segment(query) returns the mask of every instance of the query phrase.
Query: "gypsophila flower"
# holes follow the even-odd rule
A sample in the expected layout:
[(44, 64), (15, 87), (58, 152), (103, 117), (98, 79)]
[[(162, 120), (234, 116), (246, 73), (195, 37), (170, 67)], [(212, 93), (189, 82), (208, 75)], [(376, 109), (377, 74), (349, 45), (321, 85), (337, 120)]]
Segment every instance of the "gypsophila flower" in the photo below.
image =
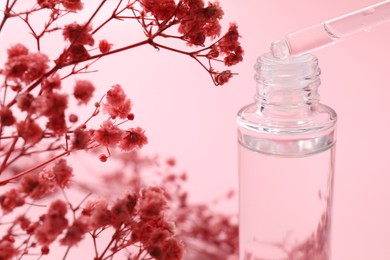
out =
[(88, 148), (88, 146), (91, 140), (91, 135), (89, 131), (85, 131), (85, 130), (81, 128), (77, 128), (73, 133), (74, 135), (72, 141), (72, 148), (75, 149), (84, 149)]
[(38, 5), (43, 8), (53, 9), (60, 1), (61, 0), (37, 0)]
[(122, 138), (123, 134), (123, 130), (122, 130), (113, 124), (112, 121), (108, 120), (104, 121), (100, 128), (94, 132), (93, 137), (94, 140), (100, 144), (107, 147), (113, 147), (117, 146), (117, 145)]
[(38, 52), (36, 53), (29, 53), (28, 49), (21, 44), (13, 46), (8, 50), (8, 59), (5, 64), (4, 73), (7, 80), (12, 80), (18, 82), (22, 82), (28, 84), (42, 76), (47, 71), (48, 67), (48, 63), (49, 59), (46, 55)]
[(17, 57), (20, 56), (24, 56), (29, 54), (29, 52), (28, 48), (23, 45), (24, 44), (19, 43), (10, 47), (7, 51), (8, 59), (12, 59)]
[(38, 141), (42, 139), (43, 135), (43, 131), (39, 125), (34, 120), (30, 120), (26, 119), (27, 120), (17, 123), (17, 127), (18, 135), (23, 138), (26, 143), (33, 144), (38, 142)]
[(109, 52), (113, 45), (113, 44), (110, 43), (106, 40), (101, 40), (99, 43), (99, 49), (101, 53), (105, 53)]
[(218, 46), (222, 53), (224, 53), (226, 56), (224, 60), (225, 65), (230, 66), (234, 65), (242, 61), (244, 52), (240, 44), (239, 40), (240, 36), (238, 32), (238, 28), (236, 24), (232, 23), (229, 28), (228, 32), (224, 35), (218, 43)]
[(70, 47), (70, 53), (66, 53), (69, 55), (70, 61), (75, 62), (79, 62), (89, 58), (90, 56), (90, 55), (85, 47), (81, 44), (75, 44)]
[(179, 31), (188, 42), (191, 45), (196, 45), (201, 46), (204, 44), (206, 37), (214, 38), (220, 35), (221, 30), (221, 26), (218, 21), (223, 17), (223, 12), (220, 7), (218, 2), (212, 3), (209, 2), (207, 7), (204, 7), (204, 2), (201, 0), (184, 0), (179, 9), (177, 15), (180, 19), (180, 25), (178, 29)]
[(163, 190), (157, 187), (152, 187), (141, 190), (140, 216), (146, 219), (155, 219), (161, 217), (163, 210), (166, 206), (167, 205), (167, 201), (165, 196)]
[(32, 113), (36, 112), (35, 111), (35, 107), (32, 106), (34, 99), (35, 99), (33, 95), (30, 93), (25, 92), (18, 95), (16, 99), (18, 108), (22, 111), (28, 111)]
[(18, 253), (18, 249), (15, 248), (13, 244), (13, 243), (10, 242), (5, 240), (0, 240), (0, 259), (5, 260), (9, 260), (14, 259), (15, 255), (16, 257)]
[(54, 75), (54, 76), (47, 78), (45, 78), (42, 82), (42, 89), (46, 91), (53, 91), (55, 89), (59, 90), (61, 87), (61, 80), (59, 75), (57, 74)]
[(113, 86), (112, 87), (107, 93), (106, 98), (107, 102), (103, 104), (103, 112), (107, 113), (114, 119), (118, 117), (122, 119), (124, 119), (128, 117), (132, 108), (132, 104), (129, 98), (128, 99), (126, 95), (124, 92), (123, 88), (118, 84)]
[(78, 11), (83, 9), (83, 3), (79, 0), (60, 0), (61, 4), (65, 7), (66, 10), (71, 11)]
[(46, 92), (43, 94), (36, 98), (34, 102), (34, 106), (37, 107), (39, 112), (43, 115), (49, 117), (57, 117), (62, 114), (64, 113), (68, 106), (68, 98), (67, 94), (63, 94), (56, 92)]
[(123, 103), (126, 99), (127, 98), (125, 93), (121, 85), (117, 84), (113, 86), (112, 86), (110, 90), (106, 92), (108, 93), (107, 94), (106, 98), (108, 103), (112, 104), (119, 103)]
[(63, 30), (63, 35), (65, 40), (67, 40), (72, 43), (82, 45), (88, 45), (93, 46), (94, 44), (94, 40), (92, 34), (89, 32), (93, 30), (91, 25), (79, 24), (76, 22), (73, 23), (65, 26)]
[(43, 216), (43, 220), (35, 230), (34, 234), (38, 242), (42, 245), (47, 245), (52, 243), (62, 232), (68, 225), (68, 221), (66, 218), (67, 208), (67, 204), (61, 200), (57, 200), (52, 203), (49, 208), (47, 213)]
[(22, 178), (21, 182), (20, 191), (24, 193), (28, 196), (33, 199), (40, 199), (47, 195), (52, 187), (50, 182), (46, 181), (36, 174), (27, 174)]
[(162, 247), (161, 248), (164, 253), (163, 257), (159, 258), (159, 259), (163, 260), (164, 259), (177, 260), (181, 260), (184, 254), (184, 244), (180, 241), (176, 239), (170, 238), (169, 238), (162, 243)]
[(117, 200), (114, 204), (111, 209), (111, 223), (114, 227), (118, 227), (122, 224), (127, 222), (130, 221), (135, 207), (137, 203), (138, 197), (133, 194), (127, 194), (124, 198)]
[(174, 0), (141, 0), (141, 2), (146, 12), (151, 12), (153, 16), (160, 20), (166, 20), (172, 18), (173, 15), (176, 9), (176, 5)]
[(215, 74), (214, 77), (215, 80), (218, 85), (222, 85), (228, 82), (229, 80), (233, 75), (230, 70), (225, 70), (225, 71), (218, 73)]
[(73, 168), (68, 165), (65, 159), (61, 159), (53, 166), (52, 170), (55, 177), (55, 179), (57, 183), (60, 188), (64, 188), (68, 186), (71, 178), (72, 176)]
[(19, 191), (15, 189), (11, 189), (4, 194), (2, 195), (0, 195), (0, 205), (3, 212), (5, 214), (12, 212), (15, 209), (13, 208), (19, 207), (24, 205), (25, 203), (24, 197), (22, 195)]
[(95, 88), (91, 81), (85, 80), (77, 80), (74, 89), (73, 94), (75, 98), (79, 101), (79, 104), (86, 104), (89, 102), (93, 95)]
[(66, 122), (65, 115), (64, 113), (60, 113), (55, 116), (54, 115), (50, 116), (46, 126), (49, 130), (52, 130), (55, 136), (60, 136), (64, 134), (68, 131), (68, 128)]
[(109, 225), (111, 222), (111, 213), (109, 209), (108, 208), (108, 204), (106, 200), (98, 200), (94, 202), (91, 202), (85, 209), (84, 207), (83, 214), (89, 216), (90, 216), (90, 222), (91, 226), (95, 229)]
[(15, 124), (16, 120), (14, 116), (13, 115), (12, 110), (6, 106), (0, 108), (0, 124), (3, 126), (10, 126), (14, 124)]
[(88, 220), (84, 217), (79, 217), (81, 218), (76, 219), (68, 228), (65, 235), (60, 241), (61, 244), (67, 246), (74, 246), (78, 244), (84, 238), (85, 234), (89, 231), (90, 227)]
[(125, 133), (123, 137), (118, 146), (124, 151), (131, 151), (135, 149), (140, 149), (149, 142), (145, 134), (143, 129), (139, 127), (135, 127), (137, 128), (131, 128), (125, 131)]

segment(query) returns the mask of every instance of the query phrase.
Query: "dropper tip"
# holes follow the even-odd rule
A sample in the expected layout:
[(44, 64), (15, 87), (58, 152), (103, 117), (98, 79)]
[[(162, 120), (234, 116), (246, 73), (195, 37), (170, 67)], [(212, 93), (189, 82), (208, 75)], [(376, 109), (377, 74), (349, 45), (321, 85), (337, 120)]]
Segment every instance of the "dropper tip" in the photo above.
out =
[(286, 59), (290, 57), (291, 56), (289, 48), (287, 43), (286, 40), (277, 40), (273, 42), (272, 42), (270, 47), (270, 51), (273, 57), (280, 59)]

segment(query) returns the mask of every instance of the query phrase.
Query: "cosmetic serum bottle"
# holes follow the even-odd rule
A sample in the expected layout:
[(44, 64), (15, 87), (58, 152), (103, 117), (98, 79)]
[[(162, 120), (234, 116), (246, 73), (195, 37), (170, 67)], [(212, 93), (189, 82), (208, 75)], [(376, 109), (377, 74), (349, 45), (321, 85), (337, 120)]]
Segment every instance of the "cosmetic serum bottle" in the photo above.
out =
[(257, 86), (254, 102), (242, 108), (238, 113), (239, 172), (240, 208), (239, 222), (240, 226), (240, 260), (330, 260), (330, 234), (335, 154), (337, 116), (334, 110), (320, 102), (318, 90), (320, 83), (320, 71), (317, 58), (309, 53), (296, 57), (291, 56), (280, 58), (268, 53), (259, 57), (255, 66)]

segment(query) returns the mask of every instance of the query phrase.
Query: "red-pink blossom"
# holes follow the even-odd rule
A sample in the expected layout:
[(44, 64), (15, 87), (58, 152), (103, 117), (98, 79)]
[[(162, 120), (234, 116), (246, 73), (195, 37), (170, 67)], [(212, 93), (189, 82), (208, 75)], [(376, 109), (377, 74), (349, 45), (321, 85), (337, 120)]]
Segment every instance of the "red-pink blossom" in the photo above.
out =
[(101, 53), (106, 53), (110, 51), (113, 45), (113, 44), (110, 43), (106, 40), (101, 40), (99, 43), (99, 49)]
[(166, 259), (173, 260), (180, 260), (183, 258), (184, 252), (184, 245), (180, 240), (173, 238), (169, 238), (163, 242), (161, 248), (164, 253), (164, 257), (158, 259), (164, 260), (168, 260)]
[(44, 180), (37, 174), (31, 173), (33, 174), (28, 174), (22, 177), (20, 188), (20, 191), (24, 192), (26, 195), (33, 199), (40, 199), (44, 197), (50, 191), (51, 187), (48, 182)]
[(0, 240), (0, 259), (3, 260), (10, 260), (15, 259), (15, 258), (18, 254), (18, 249), (15, 248), (13, 243), (10, 242), (5, 240)]
[(229, 80), (233, 75), (230, 70), (225, 70), (225, 71), (218, 73), (214, 74), (214, 78), (215, 82), (219, 85), (222, 85), (228, 82)]
[(67, 246), (74, 246), (78, 244), (83, 239), (85, 234), (89, 231), (90, 227), (88, 220), (84, 217), (79, 217), (81, 218), (76, 219), (68, 228), (65, 235), (60, 241), (61, 244)]
[(53, 172), (52, 168), (44, 167), (42, 170), (39, 174), (40, 180), (44, 185), (48, 187), (48, 191), (51, 192), (52, 192), (56, 189), (57, 185), (55, 178), (54, 172)]
[(112, 216), (110, 211), (108, 208), (108, 204), (106, 200), (97, 200), (93, 202), (91, 202), (84, 208), (83, 213), (84, 215), (89, 216), (90, 216), (90, 225), (95, 229), (109, 225), (111, 222), (111, 216)]
[(33, 120), (29, 120), (27, 119), (24, 121), (20, 121), (22, 122), (17, 123), (17, 127), (18, 135), (23, 138), (26, 143), (34, 144), (35, 143), (42, 139), (43, 135), (43, 131), (39, 125)]
[(111, 208), (111, 224), (115, 227), (119, 228), (121, 224), (126, 223), (130, 221), (135, 207), (138, 199), (136, 195), (132, 194), (127, 194), (124, 198), (120, 199), (117, 200)]
[(45, 78), (42, 82), (42, 89), (48, 91), (53, 91), (54, 89), (58, 89), (57, 90), (61, 88), (61, 79), (59, 75), (57, 74), (55, 74), (55, 75), (48, 78)]
[(64, 188), (68, 186), (71, 178), (72, 176), (73, 168), (68, 165), (65, 159), (60, 159), (52, 168), (55, 179), (57, 183), (60, 188)]
[(15, 58), (15, 57), (27, 55), (29, 52), (28, 48), (23, 45), (24, 44), (19, 43), (12, 46), (7, 50), (8, 58), (9, 59)]
[(93, 93), (95, 89), (94, 85), (88, 80), (77, 80), (74, 89), (73, 94), (75, 98), (79, 101), (79, 104), (86, 104), (89, 102), (93, 95)]
[(124, 151), (131, 151), (137, 149), (141, 149), (144, 145), (148, 143), (148, 140), (145, 134), (143, 129), (139, 127), (135, 127), (137, 128), (131, 128), (125, 131), (125, 133), (122, 139), (119, 144), (119, 147)]
[(65, 7), (66, 10), (71, 11), (78, 11), (83, 9), (83, 3), (79, 0), (60, 0), (61, 4)]
[(41, 224), (35, 229), (35, 236), (38, 242), (43, 245), (47, 245), (53, 242), (62, 232), (68, 225), (68, 221), (66, 217), (67, 209), (67, 205), (64, 201), (58, 200), (52, 203), (49, 208), (48, 212), (43, 216), (43, 220)]
[(176, 4), (174, 0), (141, 0), (141, 4), (142, 4), (146, 12), (151, 12), (154, 17), (159, 20), (166, 20), (172, 18), (174, 13), (176, 9)]
[(38, 96), (35, 100), (34, 104), (42, 115), (50, 117), (58, 117), (62, 115), (64, 113), (68, 106), (68, 98), (66, 94), (62, 94), (57, 92), (46, 92), (42, 95)]
[(102, 109), (103, 107), (103, 112), (107, 113), (114, 119), (118, 117), (122, 119), (126, 119), (129, 115), (132, 108), (132, 104), (130, 99), (128, 98), (124, 92), (123, 88), (118, 84), (113, 86), (112, 87), (107, 93), (106, 98), (107, 102), (103, 104)]
[(18, 217), (17, 217), (15, 221), (16, 224), (17, 222), (20, 226), (22, 230), (26, 231), (30, 225), (31, 223), (31, 221), (23, 215), (22, 215)]
[(121, 85), (117, 84), (113, 86), (112, 86), (110, 90), (107, 91), (106, 99), (108, 103), (112, 104), (119, 103), (123, 103), (126, 99), (127, 97)]
[(5, 64), (4, 72), (6, 79), (11, 80), (18, 82), (22, 82), (28, 84), (44, 75), (48, 68), (49, 68), (48, 64), (49, 60), (45, 54), (39, 53), (29, 53), (27, 48), (23, 48), (21, 44), (14, 46), (9, 49), (7, 62)]
[(15, 189), (11, 189), (2, 195), (0, 195), (0, 205), (3, 212), (5, 214), (12, 212), (15, 209), (13, 208), (19, 207), (24, 205), (25, 203), (24, 197), (22, 195), (19, 191)]
[(65, 134), (68, 130), (67, 124), (66, 123), (65, 114), (63, 113), (58, 113), (60, 114), (48, 116), (50, 117), (47, 118), (49, 119), (46, 125), (46, 127), (50, 130), (52, 130), (55, 136), (59, 136)]
[(99, 129), (95, 131), (93, 135), (93, 139), (100, 144), (107, 147), (115, 147), (122, 138), (123, 134), (123, 130), (122, 130), (113, 124), (112, 121), (108, 120), (104, 121), (102, 125)]
[(70, 52), (68, 53), (70, 60), (74, 62), (79, 62), (88, 59), (90, 56), (89, 52), (86, 49), (82, 44), (75, 44), (71, 46), (69, 50)]
[(88, 146), (91, 140), (91, 135), (89, 131), (85, 131), (85, 130), (81, 128), (76, 128), (78, 129), (74, 130), (73, 135), (74, 135), (72, 141), (72, 149), (84, 149), (88, 148)]
[(112, 103), (103, 103), (103, 110), (106, 114), (107, 113), (114, 119), (118, 117), (122, 119), (126, 119), (129, 115), (132, 107), (132, 104), (129, 98), (123, 102), (118, 104)]
[(4, 106), (0, 108), (0, 124), (3, 126), (10, 126), (14, 124), (15, 124), (16, 120), (14, 116), (13, 115), (12, 111), (9, 107), (5, 106)]
[(207, 7), (204, 7), (204, 2), (201, 0), (184, 0), (180, 6), (179, 10), (177, 11), (177, 15), (180, 20), (180, 24), (178, 30), (183, 36), (185, 40), (187, 40), (190, 45), (195, 45), (200, 46), (204, 44), (206, 37), (211, 37), (211, 40), (220, 35), (221, 30), (221, 26), (219, 22), (223, 15), (224, 14), (218, 2), (213, 3), (209, 2)]
[(167, 202), (166, 198), (164, 194), (163, 190), (157, 187), (149, 187), (151, 188), (146, 188), (141, 191), (140, 210), (139, 209), (140, 215), (141, 217), (147, 219), (153, 219), (160, 218), (163, 214), (163, 210), (166, 208)]
[(228, 55), (224, 58), (224, 62), (226, 66), (231, 66), (235, 65), (243, 60), (243, 56), (241, 55), (239, 55), (235, 53), (232, 53)]
[(75, 21), (74, 23), (66, 25), (63, 30), (63, 35), (65, 40), (67, 40), (72, 43), (76, 44), (93, 46), (94, 45), (94, 41), (93, 37), (91, 33), (92, 29), (92, 25), (79, 24)]
[(239, 34), (237, 24), (231, 23), (228, 32), (224, 35), (218, 43), (218, 47), (223, 54), (226, 55), (224, 62), (226, 66), (231, 66), (236, 64), (242, 61), (244, 52), (242, 47), (241, 46), (239, 40), (240, 36)]
[(20, 94), (19, 94), (16, 99), (18, 108), (20, 108), (21, 111), (28, 111), (32, 113), (35, 111), (35, 107), (32, 106), (33, 102), (35, 98), (34, 97), (31, 93), (25, 92)]
[(37, 4), (38, 3), (40, 7), (44, 8), (53, 9), (59, 2), (59, 0), (37, 0)]
[(140, 242), (146, 246), (150, 246), (149, 243), (152, 234), (157, 228), (159, 229), (161, 228), (160, 221), (162, 219), (153, 220), (147, 219), (141, 221), (134, 226), (132, 232), (131, 236), (131, 240), (134, 242)]

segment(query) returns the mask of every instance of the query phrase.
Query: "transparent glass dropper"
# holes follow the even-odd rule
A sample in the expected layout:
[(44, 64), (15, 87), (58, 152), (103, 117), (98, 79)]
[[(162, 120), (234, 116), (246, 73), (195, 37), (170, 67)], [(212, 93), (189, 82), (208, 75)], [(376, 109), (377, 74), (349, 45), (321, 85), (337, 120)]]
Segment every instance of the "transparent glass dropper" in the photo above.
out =
[(390, 0), (387, 0), (373, 5), (338, 17), (297, 31), (286, 35), (285, 39), (274, 41), (271, 45), (271, 52), (275, 58), (286, 58), (290, 56), (298, 56), (305, 53), (331, 45), (347, 37), (363, 31), (363, 32), (367, 32), (376, 26), (390, 21)]

